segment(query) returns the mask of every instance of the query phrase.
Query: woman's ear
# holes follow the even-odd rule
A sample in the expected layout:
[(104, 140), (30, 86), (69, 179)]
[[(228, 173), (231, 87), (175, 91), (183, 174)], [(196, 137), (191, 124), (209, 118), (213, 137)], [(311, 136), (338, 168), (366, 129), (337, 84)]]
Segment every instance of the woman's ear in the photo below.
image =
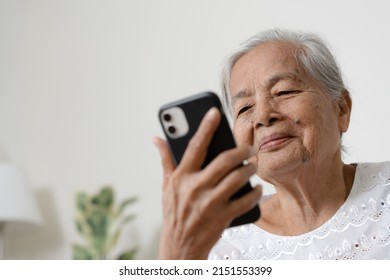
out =
[(338, 102), (339, 110), (339, 117), (338, 115), (339, 121), (339, 129), (341, 133), (343, 133), (347, 131), (349, 126), (350, 119), (352, 106), (352, 101), (349, 93), (348, 90), (344, 89), (340, 98)]

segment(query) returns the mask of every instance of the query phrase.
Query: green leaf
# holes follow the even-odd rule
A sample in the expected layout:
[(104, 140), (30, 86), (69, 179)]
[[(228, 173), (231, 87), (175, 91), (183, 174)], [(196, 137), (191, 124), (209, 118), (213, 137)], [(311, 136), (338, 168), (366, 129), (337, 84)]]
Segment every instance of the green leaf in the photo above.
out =
[(121, 229), (116, 230), (114, 233), (111, 234), (107, 243), (107, 250), (111, 250), (116, 244), (119, 238), (121, 233)]
[(107, 245), (106, 242), (107, 240), (105, 236), (103, 237), (95, 237), (93, 240), (93, 246), (95, 251), (100, 255), (105, 255), (107, 253), (106, 246)]
[(138, 198), (136, 197), (132, 197), (130, 198), (129, 198), (125, 200), (120, 204), (119, 209), (117, 215), (118, 216), (120, 216), (124, 210), (124, 209), (138, 200)]
[(129, 222), (135, 219), (136, 217), (136, 215), (135, 214), (131, 214), (127, 216), (123, 219), (121, 225), (122, 223), (122, 227)]
[(109, 210), (114, 202), (114, 192), (112, 187), (110, 186), (105, 186), (107, 187), (103, 187), (99, 193), (93, 197), (91, 201), (94, 205), (102, 207)]
[(121, 254), (117, 259), (118, 260), (133, 260), (137, 251), (137, 249), (135, 248), (133, 249), (132, 249)]
[(119, 231), (123, 230), (123, 229), (127, 223), (133, 220), (137, 217), (136, 214), (129, 214), (129, 215), (119, 220), (118, 218), (114, 224), (113, 228), (118, 230)]
[(72, 247), (72, 256), (74, 260), (90, 260), (94, 259), (93, 254), (86, 248), (80, 245), (76, 244), (75, 243)]
[(103, 239), (107, 236), (109, 223), (108, 218), (105, 212), (99, 209), (97, 209), (89, 213), (89, 214), (86, 218), (86, 222), (90, 228), (91, 230), (92, 235), (96, 238)]
[(88, 202), (88, 197), (86, 193), (84, 192), (80, 192), (76, 194), (76, 209), (82, 213), (86, 211)]

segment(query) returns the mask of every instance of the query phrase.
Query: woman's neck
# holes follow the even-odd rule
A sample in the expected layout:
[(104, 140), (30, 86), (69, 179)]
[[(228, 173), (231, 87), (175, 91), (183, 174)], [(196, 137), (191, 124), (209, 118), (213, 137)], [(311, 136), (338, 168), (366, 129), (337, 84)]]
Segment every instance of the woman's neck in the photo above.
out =
[(284, 235), (298, 235), (312, 230), (320, 226), (332, 217), (345, 201), (348, 196), (352, 186), (356, 167), (353, 165), (345, 165), (341, 160), (323, 161), (319, 164), (303, 164), (300, 168), (286, 176), (271, 177), (269, 182), (275, 186), (276, 194), (268, 200), (262, 206), (262, 219), (259, 220), (258, 225), (265, 230), (275, 234)]

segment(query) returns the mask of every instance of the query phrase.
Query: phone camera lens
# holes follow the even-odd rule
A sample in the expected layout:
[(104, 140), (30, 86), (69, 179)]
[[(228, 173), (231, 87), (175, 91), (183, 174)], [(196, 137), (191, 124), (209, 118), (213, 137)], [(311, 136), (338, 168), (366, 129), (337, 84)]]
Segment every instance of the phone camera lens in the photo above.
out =
[(169, 122), (169, 120), (170, 122), (172, 118), (170, 114), (167, 113), (163, 115), (164, 120)]
[(168, 129), (169, 133), (174, 134), (176, 132), (176, 128), (173, 126), (169, 126)]

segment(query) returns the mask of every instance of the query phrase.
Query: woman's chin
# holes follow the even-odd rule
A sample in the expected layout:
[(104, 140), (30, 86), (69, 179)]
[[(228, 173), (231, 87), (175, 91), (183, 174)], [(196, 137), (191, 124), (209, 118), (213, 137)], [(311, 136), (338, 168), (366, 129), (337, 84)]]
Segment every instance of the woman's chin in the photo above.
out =
[(296, 174), (296, 170), (304, 166), (302, 165), (307, 162), (309, 157), (308, 158), (307, 153), (297, 153), (296, 151), (292, 153), (285, 153), (285, 151), (281, 151), (279, 152), (267, 153), (257, 157), (257, 175), (265, 180), (268, 178), (275, 178), (275, 176), (278, 176), (292, 174), (290, 175)]

